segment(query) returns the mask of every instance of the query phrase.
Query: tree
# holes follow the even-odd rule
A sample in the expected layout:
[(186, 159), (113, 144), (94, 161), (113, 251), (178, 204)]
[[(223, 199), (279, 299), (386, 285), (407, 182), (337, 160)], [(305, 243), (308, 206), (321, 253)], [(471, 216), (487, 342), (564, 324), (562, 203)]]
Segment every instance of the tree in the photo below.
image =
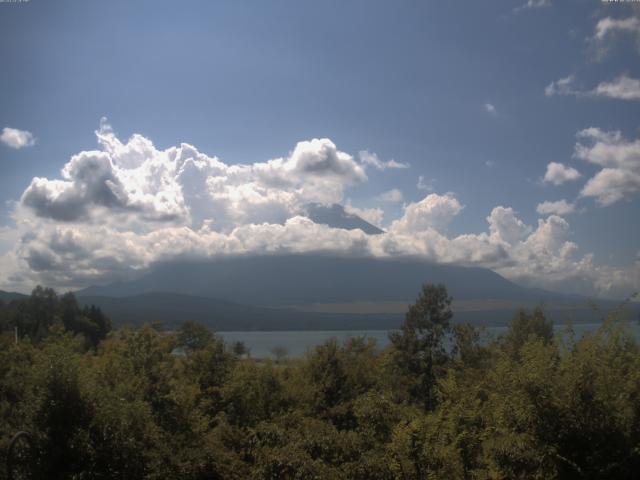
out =
[(75, 334), (83, 334), (93, 347), (96, 347), (100, 341), (105, 339), (108, 333), (111, 329), (111, 323), (108, 317), (102, 312), (100, 308), (93, 305), (85, 307), (81, 309), (73, 292), (67, 292), (60, 297), (58, 302), (63, 324), (66, 330)]
[(11, 327), (18, 327), (19, 336), (28, 336), (34, 340), (40, 340), (46, 336), (56, 317), (58, 304), (58, 297), (53, 289), (37, 286), (28, 298), (24, 300), (15, 301), (11, 303), (12, 310), (10, 318)]
[(191, 350), (200, 350), (205, 348), (214, 338), (214, 334), (205, 326), (197, 322), (191, 321), (187, 321), (183, 323), (178, 336), (178, 346)]
[(461, 366), (469, 368), (479, 368), (487, 355), (487, 349), (481, 343), (481, 330), (470, 323), (460, 323), (453, 326), (452, 330), (453, 338), (453, 342), (452, 355)]
[(269, 365), (260, 366), (254, 363), (239, 362), (221, 391), (228, 419), (234, 424), (244, 426), (251, 426), (263, 420), (267, 420), (273, 415), (280, 412), (284, 406), (283, 389), (278, 373), (274, 367)]
[(392, 332), (389, 336), (393, 349), (393, 364), (405, 378), (408, 384), (408, 390), (411, 397), (422, 404), (427, 409), (431, 409), (436, 405), (435, 390), (436, 376), (437, 372), (445, 363), (447, 358), (443, 342), (444, 337), (450, 330), (449, 321), (452, 317), (451, 300), (444, 285), (425, 284), (416, 302), (410, 306), (399, 332)]
[(517, 356), (519, 351), (528, 340), (535, 338), (540, 338), (545, 345), (550, 343), (553, 339), (553, 323), (547, 319), (541, 306), (538, 306), (530, 313), (523, 309), (521, 309), (516, 313), (510, 325), (509, 329), (502, 339), (503, 348), (513, 357)]
[(239, 357), (240, 357), (251, 354), (249, 349), (243, 341), (237, 341), (233, 343), (232, 348), (233, 353)]
[(111, 320), (104, 314), (100, 308), (94, 305), (85, 306), (82, 312), (83, 316), (91, 321), (97, 327), (97, 334), (95, 338), (91, 338), (95, 345), (100, 341), (106, 338), (107, 334), (111, 331)]
[(272, 347), (271, 352), (274, 357), (275, 357), (276, 363), (279, 363), (286, 358), (288, 354), (288, 350), (286, 347), (277, 345), (279, 346)]
[(308, 377), (313, 387), (313, 407), (316, 412), (322, 414), (326, 414), (344, 400), (347, 383), (347, 376), (343, 362), (340, 355), (340, 349), (337, 341), (334, 337), (329, 339), (323, 344), (316, 347), (314, 352), (309, 358), (307, 363)]

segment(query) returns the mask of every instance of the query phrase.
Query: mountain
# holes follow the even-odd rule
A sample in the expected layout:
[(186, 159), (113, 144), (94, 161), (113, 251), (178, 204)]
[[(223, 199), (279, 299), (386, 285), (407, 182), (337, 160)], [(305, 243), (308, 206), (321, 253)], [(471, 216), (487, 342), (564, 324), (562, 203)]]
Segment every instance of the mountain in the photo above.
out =
[(324, 304), (351, 304), (355, 302), (413, 302), (423, 283), (444, 283), (456, 302), (466, 310), (483, 310), (512, 309), (518, 306), (530, 306), (541, 302), (563, 307), (588, 304), (586, 298), (553, 293), (538, 289), (524, 288), (487, 269), (429, 263), (415, 258), (359, 258), (330, 255), (301, 255), (229, 256), (210, 261), (175, 262), (159, 264), (138, 279), (104, 286), (90, 287), (77, 292), (78, 296), (126, 297), (154, 292), (167, 292), (211, 298), (246, 305), (276, 307), (285, 307)]
[[(435, 264), (414, 258), (357, 258), (332, 255), (267, 255), (230, 257), (208, 261), (174, 262), (157, 265), (138, 279), (109, 285), (92, 287), (76, 292), (81, 302), (97, 304), (118, 323), (133, 323), (160, 320), (167, 324), (175, 324), (188, 319), (202, 321), (219, 330), (390, 329), (400, 325), (408, 304), (414, 302), (423, 283), (444, 283), (454, 299), (454, 320), (486, 325), (506, 325), (518, 308), (528, 308), (543, 303), (548, 314), (557, 323), (571, 321), (578, 323), (599, 321), (601, 315), (591, 309), (587, 298), (524, 288), (487, 269)], [(618, 304), (610, 301), (598, 301), (600, 308), (605, 312)], [(640, 306), (636, 304), (631, 306), (636, 313)]]
[(347, 213), (343, 206), (338, 204), (326, 205), (312, 203), (305, 206), (306, 216), (316, 223), (328, 225), (333, 228), (338, 228), (350, 230), (359, 229), (368, 234), (379, 234), (384, 233), (384, 231), (368, 222), (356, 215)]
[[(290, 254), (286, 255), (237, 256), (203, 261), (176, 261), (158, 264), (137, 279), (104, 286), (94, 286), (76, 292), (81, 302), (97, 304), (118, 323), (134, 323), (159, 320), (172, 325), (188, 319), (202, 321), (219, 330), (338, 329), (358, 329), (393, 328), (399, 325), (408, 305), (414, 301), (424, 283), (444, 283), (454, 300), (453, 307), (456, 321), (471, 321), (478, 324), (499, 325), (507, 323), (517, 308), (529, 308), (544, 302), (547, 312), (558, 322), (587, 322), (597, 320), (586, 298), (524, 288), (487, 269), (438, 264), (411, 257), (392, 258), (350, 257), (334, 254)], [(384, 232), (338, 205), (311, 204), (306, 206), (306, 213), (314, 222), (345, 229), (359, 229), (371, 235)], [(614, 302), (598, 301), (604, 310), (614, 307)]]
[(0, 300), (4, 303), (8, 303), (14, 300), (18, 300), (22, 299), (27, 298), (27, 295), (15, 292), (8, 292), (0, 290)]
[[(474, 299), (528, 302), (564, 298), (551, 293), (524, 288), (505, 279), (491, 270), (430, 263), (418, 258), (411, 257), (387, 259), (364, 257), (358, 258), (336, 255), (291, 254), (287, 255), (240, 256), (221, 258), (209, 261), (172, 262), (155, 265), (150, 272), (135, 280), (82, 290), (77, 294), (116, 297), (124, 297), (154, 292), (168, 292), (207, 297), (256, 306), (274, 306), (367, 301), (397, 301), (414, 300), (423, 283), (444, 283), (453, 297), (458, 300)], [(347, 213), (343, 206), (312, 203), (305, 206), (305, 213), (314, 222), (342, 229), (359, 229), (369, 234), (380, 234), (385, 232), (355, 215)]]
[(79, 291), (77, 295), (92, 295), (122, 297), (160, 291), (215, 298), (245, 304), (268, 306), (365, 301), (369, 300), (382, 301), (414, 300), (423, 283), (444, 283), (455, 299), (486, 299), (537, 300), (542, 298), (539, 292), (524, 288), (505, 279), (491, 270), (430, 263), (413, 258), (359, 258), (330, 255), (265, 255), (228, 257), (211, 261), (175, 262), (156, 265), (152, 270), (138, 279), (102, 287), (92, 287)]
[(97, 305), (111, 318), (115, 325), (161, 322), (165, 328), (176, 328), (186, 320), (198, 321), (218, 331), (271, 330), (341, 330), (388, 329), (397, 328), (401, 321), (401, 314), (371, 315), (328, 314), (264, 308), (244, 305), (212, 298), (163, 292), (152, 292), (144, 294), (118, 298), (98, 296), (81, 296), (78, 301), (84, 305)]
[[(202, 323), (217, 331), (338, 330), (388, 330), (398, 328), (403, 320), (406, 306), (396, 312), (359, 314), (355, 313), (320, 313), (306, 310), (266, 308), (240, 304), (212, 298), (163, 292), (153, 292), (125, 297), (80, 296), (78, 300), (83, 305), (97, 305), (112, 319), (114, 326), (160, 322), (167, 329), (177, 329), (183, 321), (190, 320)], [(489, 303), (487, 309), (480, 305), (475, 308), (457, 308), (454, 301), (454, 323), (465, 322), (487, 326), (503, 326), (508, 324), (519, 304), (502, 305)], [(587, 305), (575, 305), (571, 307), (555, 305), (548, 305), (545, 310), (548, 317), (556, 323), (564, 323), (568, 320), (578, 323), (587, 323), (596, 322), (601, 319)]]

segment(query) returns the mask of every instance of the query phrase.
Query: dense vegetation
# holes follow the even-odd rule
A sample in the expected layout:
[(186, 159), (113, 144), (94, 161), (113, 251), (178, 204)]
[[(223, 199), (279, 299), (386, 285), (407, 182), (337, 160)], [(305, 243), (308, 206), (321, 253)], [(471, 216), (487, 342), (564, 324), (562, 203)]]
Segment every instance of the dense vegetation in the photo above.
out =
[[(408, 312), (402, 329), (392, 334), (390, 346), (381, 352), (372, 341), (357, 337), (341, 344), (331, 339), (301, 359), (255, 360), (247, 357), (240, 345), (228, 346), (204, 327), (187, 321), (179, 332), (167, 333), (148, 325), (109, 332), (109, 322), (97, 308), (79, 308), (72, 295), (57, 296), (52, 290), (37, 288), (29, 299), (0, 307), (0, 451), (4, 457), (11, 434), (24, 429), (33, 435), (41, 478), (112, 479), (344, 479), (635, 478), (640, 468), (640, 349), (616, 314), (605, 320), (597, 332), (575, 339), (570, 330), (557, 338), (542, 309), (518, 312), (505, 336), (490, 342), (481, 341), (481, 332), (467, 324), (451, 325), (450, 301), (444, 287), (427, 285)], [(15, 343), (15, 326), (21, 338)]]

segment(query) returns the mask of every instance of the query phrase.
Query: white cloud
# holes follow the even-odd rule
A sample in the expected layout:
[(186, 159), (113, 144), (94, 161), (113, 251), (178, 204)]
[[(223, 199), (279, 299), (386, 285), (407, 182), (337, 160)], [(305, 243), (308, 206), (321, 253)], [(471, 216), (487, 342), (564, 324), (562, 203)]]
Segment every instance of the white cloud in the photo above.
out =
[(628, 196), (640, 191), (640, 139), (629, 141), (624, 139), (620, 131), (605, 131), (593, 127), (577, 132), (578, 141), (575, 146), (574, 155), (578, 158), (599, 166), (603, 168), (585, 184), (581, 192), (582, 196), (595, 198), (599, 204), (606, 206), (617, 202)]
[(566, 166), (564, 164), (556, 162), (550, 162), (547, 166), (546, 172), (542, 181), (558, 186), (570, 181), (574, 181), (580, 178), (581, 174), (574, 168)]
[(399, 189), (395, 188), (388, 191), (382, 193), (376, 197), (379, 201), (391, 203), (397, 203), (402, 202), (403, 198), (402, 192)]
[(382, 227), (382, 223), (384, 215), (384, 211), (380, 208), (361, 208), (353, 206), (350, 199), (348, 199), (344, 207), (345, 211), (350, 214), (355, 215), (360, 217), (366, 221), (378, 227)]
[(548, 7), (552, 5), (552, 1), (550, 0), (528, 0), (526, 4), (525, 5), (526, 8), (539, 8)]
[(574, 87), (575, 80), (575, 76), (572, 75), (550, 83), (545, 89), (545, 96), (562, 95), (569, 95), (577, 97), (603, 97), (621, 100), (640, 100), (640, 80), (635, 79), (625, 75), (620, 76), (611, 81), (606, 81), (599, 83), (596, 87), (591, 90), (581, 90)]
[(378, 170), (395, 169), (405, 169), (411, 166), (407, 163), (398, 162), (393, 159), (386, 161), (380, 160), (377, 154), (365, 150), (359, 152), (359, 157), (362, 164), (366, 166), (371, 166)]
[(549, 215), (553, 214), (561, 216), (564, 216), (575, 212), (575, 205), (563, 199), (558, 201), (545, 201), (537, 205), (536, 210), (538, 214), (543, 215)]
[(599, 20), (595, 27), (594, 35), (591, 39), (591, 45), (595, 47), (595, 51), (597, 58), (601, 58), (607, 54), (614, 40), (622, 35), (629, 35), (635, 38), (636, 47), (640, 52), (640, 18), (636, 16), (631, 16), (626, 18), (618, 18), (606, 17)]
[(493, 209), (491, 213), (487, 218), (489, 224), (490, 238), (496, 243), (500, 244), (513, 245), (524, 240), (528, 236), (531, 231), (530, 227), (524, 224), (516, 215), (513, 209), (509, 207), (498, 206)]
[[(135, 135), (123, 144), (105, 124), (98, 132), (101, 150), (77, 153), (64, 167), (59, 179), (35, 178), (13, 210), (14, 227), (0, 231), (0, 237), (14, 244), (0, 259), (0, 288), (27, 290), (38, 282), (60, 288), (73, 288), (131, 278), (158, 262), (179, 258), (212, 258), (227, 255), (260, 254), (322, 251), (375, 256), (416, 255), (433, 262), (483, 266), (527, 285), (586, 293), (606, 293), (640, 287), (637, 265), (622, 270), (596, 265), (590, 255), (577, 256), (577, 245), (570, 240), (570, 225), (556, 214), (538, 222), (535, 228), (524, 223), (510, 207), (498, 206), (491, 211), (486, 232), (449, 236), (448, 225), (465, 208), (453, 194), (433, 194), (404, 206), (402, 217), (394, 220), (384, 234), (368, 235), (359, 230), (347, 230), (320, 225), (301, 215), (307, 202), (341, 201), (347, 187), (367, 180), (361, 166), (327, 139), (301, 142), (285, 157), (248, 165), (229, 165), (186, 144), (158, 151), (148, 139)], [(346, 210), (379, 225), (383, 215), (382, 209), (353, 207), (348, 200)], [(619, 135), (594, 129), (589, 135), (599, 141), (617, 142), (617, 148), (625, 144)]]
[(636, 34), (640, 32), (640, 18), (632, 16), (624, 19), (616, 19), (609, 17), (604, 18), (599, 20), (597, 24), (596, 23), (594, 38), (598, 40), (603, 40), (608, 36), (619, 32), (636, 33)]
[(18, 234), (16, 229), (9, 226), (0, 226), (0, 255), (8, 251), (15, 245), (18, 240)]
[(555, 81), (552, 81), (545, 89), (545, 96), (564, 95), (576, 95), (578, 92), (572, 87), (575, 81), (575, 77), (573, 74)]
[(625, 100), (640, 100), (640, 80), (631, 78), (625, 75), (623, 75), (610, 82), (602, 82), (593, 90), (593, 95)]
[(407, 205), (404, 209), (404, 214), (402, 218), (393, 222), (389, 229), (395, 232), (419, 232), (431, 228), (438, 231), (444, 231), (455, 216), (464, 208), (454, 196), (449, 194), (442, 196), (435, 194), (430, 194), (419, 202)]
[(497, 112), (496, 108), (493, 104), (489, 103), (485, 103), (484, 106), (485, 111), (489, 113), (490, 114), (497, 114)]
[(424, 176), (420, 175), (418, 178), (418, 181), (416, 186), (418, 190), (422, 190), (430, 192), (434, 190), (433, 184), (436, 180), (434, 179), (427, 180)]
[(606, 206), (613, 204), (623, 199), (626, 195), (640, 191), (640, 176), (637, 172), (625, 171), (621, 169), (604, 168), (588, 181), (581, 192), (581, 196), (591, 197), (595, 197), (601, 205)]
[(537, 9), (546, 7), (550, 7), (552, 4), (552, 0), (526, 0), (528, 1), (524, 4), (515, 8), (513, 12), (517, 13), (524, 10)]
[(282, 222), (306, 203), (336, 203), (342, 200), (345, 188), (367, 180), (364, 170), (349, 154), (339, 151), (328, 138), (299, 142), (289, 156), (251, 165), (227, 165), (215, 157), (208, 157), (186, 143), (160, 152), (148, 139), (134, 134), (126, 144), (121, 143), (107, 124), (103, 123), (96, 133), (102, 150), (82, 152), (72, 157), (62, 170), (62, 180), (52, 180), (35, 177), (20, 200), (40, 217), (63, 221), (102, 222), (106, 211), (114, 222), (147, 221), (197, 225), (207, 218), (219, 228), (228, 230), (238, 225), (259, 221)]
[(0, 135), (0, 142), (1, 142), (10, 147), (15, 149), (19, 149), (31, 146), (35, 144), (35, 138), (32, 133), (28, 131), (5, 127)]

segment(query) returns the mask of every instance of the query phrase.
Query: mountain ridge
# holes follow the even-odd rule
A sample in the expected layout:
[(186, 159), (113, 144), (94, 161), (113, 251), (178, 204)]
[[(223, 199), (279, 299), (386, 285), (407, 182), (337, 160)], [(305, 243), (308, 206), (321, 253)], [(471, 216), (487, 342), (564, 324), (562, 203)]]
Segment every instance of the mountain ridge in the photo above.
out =
[(368, 234), (375, 235), (384, 233), (384, 230), (368, 222), (357, 215), (348, 213), (342, 205), (338, 204), (325, 205), (316, 203), (310, 203), (305, 206), (305, 215), (314, 222), (320, 224), (324, 224), (334, 228), (338, 228), (350, 230), (359, 229)]
[[(245, 304), (274, 306), (293, 304), (372, 300), (414, 300), (423, 283), (444, 283), (454, 298), (520, 298), (529, 300), (540, 296), (540, 292), (521, 287), (490, 270), (478, 267), (466, 267), (432, 263), (412, 257), (387, 258), (365, 257), (350, 257), (328, 254), (294, 254), (227, 257), (204, 261), (181, 261), (156, 264), (150, 271), (136, 279), (103, 286), (94, 286), (77, 291), (78, 295), (95, 295), (119, 297), (162, 291), (210, 297)], [(549, 296), (558, 296), (549, 292)]]

